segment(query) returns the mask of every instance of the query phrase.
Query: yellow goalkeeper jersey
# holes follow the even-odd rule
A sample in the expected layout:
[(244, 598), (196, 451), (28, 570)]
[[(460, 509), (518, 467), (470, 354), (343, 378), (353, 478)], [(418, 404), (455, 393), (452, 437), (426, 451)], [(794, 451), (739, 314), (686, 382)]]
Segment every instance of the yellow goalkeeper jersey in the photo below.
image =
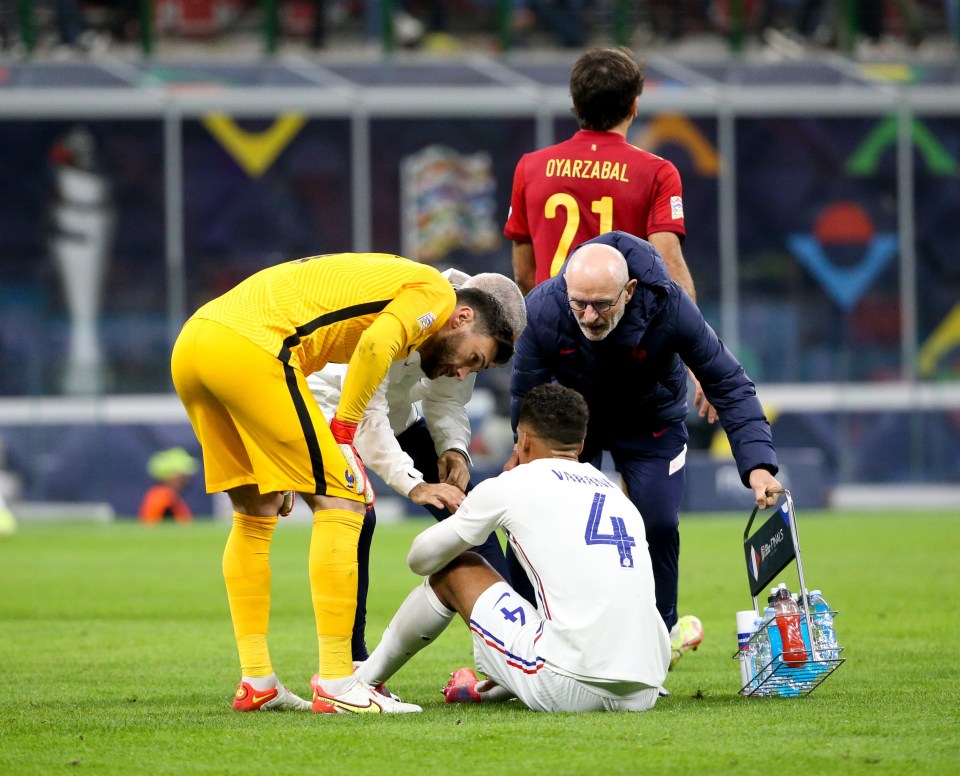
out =
[[(456, 306), (456, 295), (452, 286), (436, 269), (398, 256), (373, 253), (345, 253), (309, 257), (269, 267), (251, 276), (226, 293), (202, 306), (192, 317), (214, 320), (234, 330), (285, 363), (309, 375), (328, 363), (351, 363), (352, 382), (361, 395), (347, 396), (346, 384), (340, 406), (353, 404), (347, 416), (338, 411), (340, 419), (358, 421), (368, 398), (382, 379), (393, 360), (404, 358), (443, 326)], [(362, 337), (366, 338), (363, 362), (350, 362)]]

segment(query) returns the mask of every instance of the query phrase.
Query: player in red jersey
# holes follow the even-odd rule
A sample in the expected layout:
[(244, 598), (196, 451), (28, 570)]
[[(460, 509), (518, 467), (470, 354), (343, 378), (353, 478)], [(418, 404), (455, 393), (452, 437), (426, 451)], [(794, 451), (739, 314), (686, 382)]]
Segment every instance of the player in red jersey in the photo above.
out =
[(681, 180), (673, 163), (627, 143), (627, 132), (635, 116), (643, 83), (643, 69), (624, 50), (616, 48), (591, 48), (578, 59), (571, 72), (570, 87), (574, 113), (582, 127), (571, 139), (522, 156), (515, 172), (510, 213), (503, 233), (514, 242), (513, 261), (516, 281), (524, 293), (547, 278), (555, 276), (573, 248), (587, 240), (613, 230), (625, 231), (650, 241), (664, 259), (671, 276), (695, 299), (694, 285), (680, 248), (685, 232)]
[[(644, 77), (642, 61), (638, 65), (626, 50), (618, 48), (591, 48), (576, 60), (569, 79), (574, 113), (582, 127), (570, 140), (524, 155), (515, 169), (510, 212), (503, 234), (513, 241), (513, 265), (516, 282), (525, 295), (534, 286), (557, 274), (571, 251), (585, 241), (616, 229), (650, 241), (664, 260), (671, 277), (696, 301), (695, 287), (680, 247), (685, 228), (680, 175), (672, 162), (627, 143), (627, 132), (636, 115)], [(715, 424), (718, 417), (694, 377), (695, 401), (700, 416)]]

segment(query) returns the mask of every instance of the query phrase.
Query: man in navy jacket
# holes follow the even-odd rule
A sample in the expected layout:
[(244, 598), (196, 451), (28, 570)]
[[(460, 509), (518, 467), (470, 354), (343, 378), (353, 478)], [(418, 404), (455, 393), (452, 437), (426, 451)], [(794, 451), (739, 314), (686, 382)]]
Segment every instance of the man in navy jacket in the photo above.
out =
[[(579, 391), (589, 403), (590, 417), (582, 459), (598, 466), (604, 450), (609, 451), (644, 522), (654, 571), (657, 607), (669, 630), (677, 624), (679, 512), (685, 477), (687, 390), (686, 364), (701, 383), (705, 396), (717, 410), (745, 486), (752, 489), (758, 507), (775, 505), (778, 467), (769, 426), (751, 380), (704, 319), (698, 307), (670, 277), (662, 258), (650, 243), (623, 232), (611, 232), (584, 243), (574, 251), (558, 275), (536, 286), (527, 296), (528, 325), (516, 344), (511, 381), (513, 426), (526, 393), (538, 384), (554, 381)], [(604, 530), (615, 539), (616, 525), (593, 531), (593, 542), (602, 543)]]

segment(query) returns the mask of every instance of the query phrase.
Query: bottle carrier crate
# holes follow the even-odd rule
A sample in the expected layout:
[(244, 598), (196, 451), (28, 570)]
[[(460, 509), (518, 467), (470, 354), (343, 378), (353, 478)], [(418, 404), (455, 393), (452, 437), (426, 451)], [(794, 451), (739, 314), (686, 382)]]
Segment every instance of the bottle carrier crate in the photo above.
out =
[[(758, 595), (794, 560), (796, 564), (801, 600), (808, 603), (809, 597), (803, 570), (795, 510), (790, 492), (785, 489), (779, 491), (784, 500), (759, 528), (751, 535), (751, 529), (760, 508), (755, 507), (750, 516), (743, 535), (746, 566), (754, 610), (759, 618), (763, 608), (758, 605)], [(843, 648), (838, 643), (835, 649), (819, 649), (815, 643), (814, 617), (807, 606), (803, 606), (802, 626), (809, 635), (810, 648), (808, 658), (802, 665), (789, 666), (781, 653), (752, 672), (749, 681), (740, 689), (739, 694), (752, 697), (760, 696), (798, 697), (808, 695), (825, 681), (845, 660), (841, 655)], [(751, 654), (756, 650), (762, 638), (770, 639), (769, 629), (777, 627), (775, 618), (751, 635), (748, 643)], [(740, 661), (740, 649), (732, 656)], [(831, 616), (836, 617), (837, 611), (830, 611)]]

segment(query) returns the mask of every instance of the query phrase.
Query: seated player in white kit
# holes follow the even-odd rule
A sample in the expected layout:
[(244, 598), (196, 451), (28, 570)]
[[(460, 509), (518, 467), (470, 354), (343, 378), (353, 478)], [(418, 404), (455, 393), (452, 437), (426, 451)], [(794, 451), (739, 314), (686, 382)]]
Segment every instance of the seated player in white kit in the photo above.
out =
[[(656, 607), (653, 576), (642, 517), (617, 485), (592, 465), (577, 461), (587, 427), (588, 409), (580, 393), (557, 384), (543, 384), (527, 393), (519, 418), (517, 448), (520, 465), (476, 486), (453, 516), (428, 528), (415, 539), (407, 560), (413, 572), (429, 577), (407, 597), (388, 627), (381, 642), (357, 673), (364, 681), (374, 686), (388, 680), (412, 655), (434, 640), (458, 612), (473, 633), (475, 665), (490, 678), (480, 682), (469, 669), (458, 670), (444, 692), (448, 702), (504, 700), (515, 697), (536, 711), (644, 711), (653, 707), (670, 665), (670, 637)], [(536, 592), (536, 606), (520, 597), (479, 555), (465, 550), (503, 527)]]

